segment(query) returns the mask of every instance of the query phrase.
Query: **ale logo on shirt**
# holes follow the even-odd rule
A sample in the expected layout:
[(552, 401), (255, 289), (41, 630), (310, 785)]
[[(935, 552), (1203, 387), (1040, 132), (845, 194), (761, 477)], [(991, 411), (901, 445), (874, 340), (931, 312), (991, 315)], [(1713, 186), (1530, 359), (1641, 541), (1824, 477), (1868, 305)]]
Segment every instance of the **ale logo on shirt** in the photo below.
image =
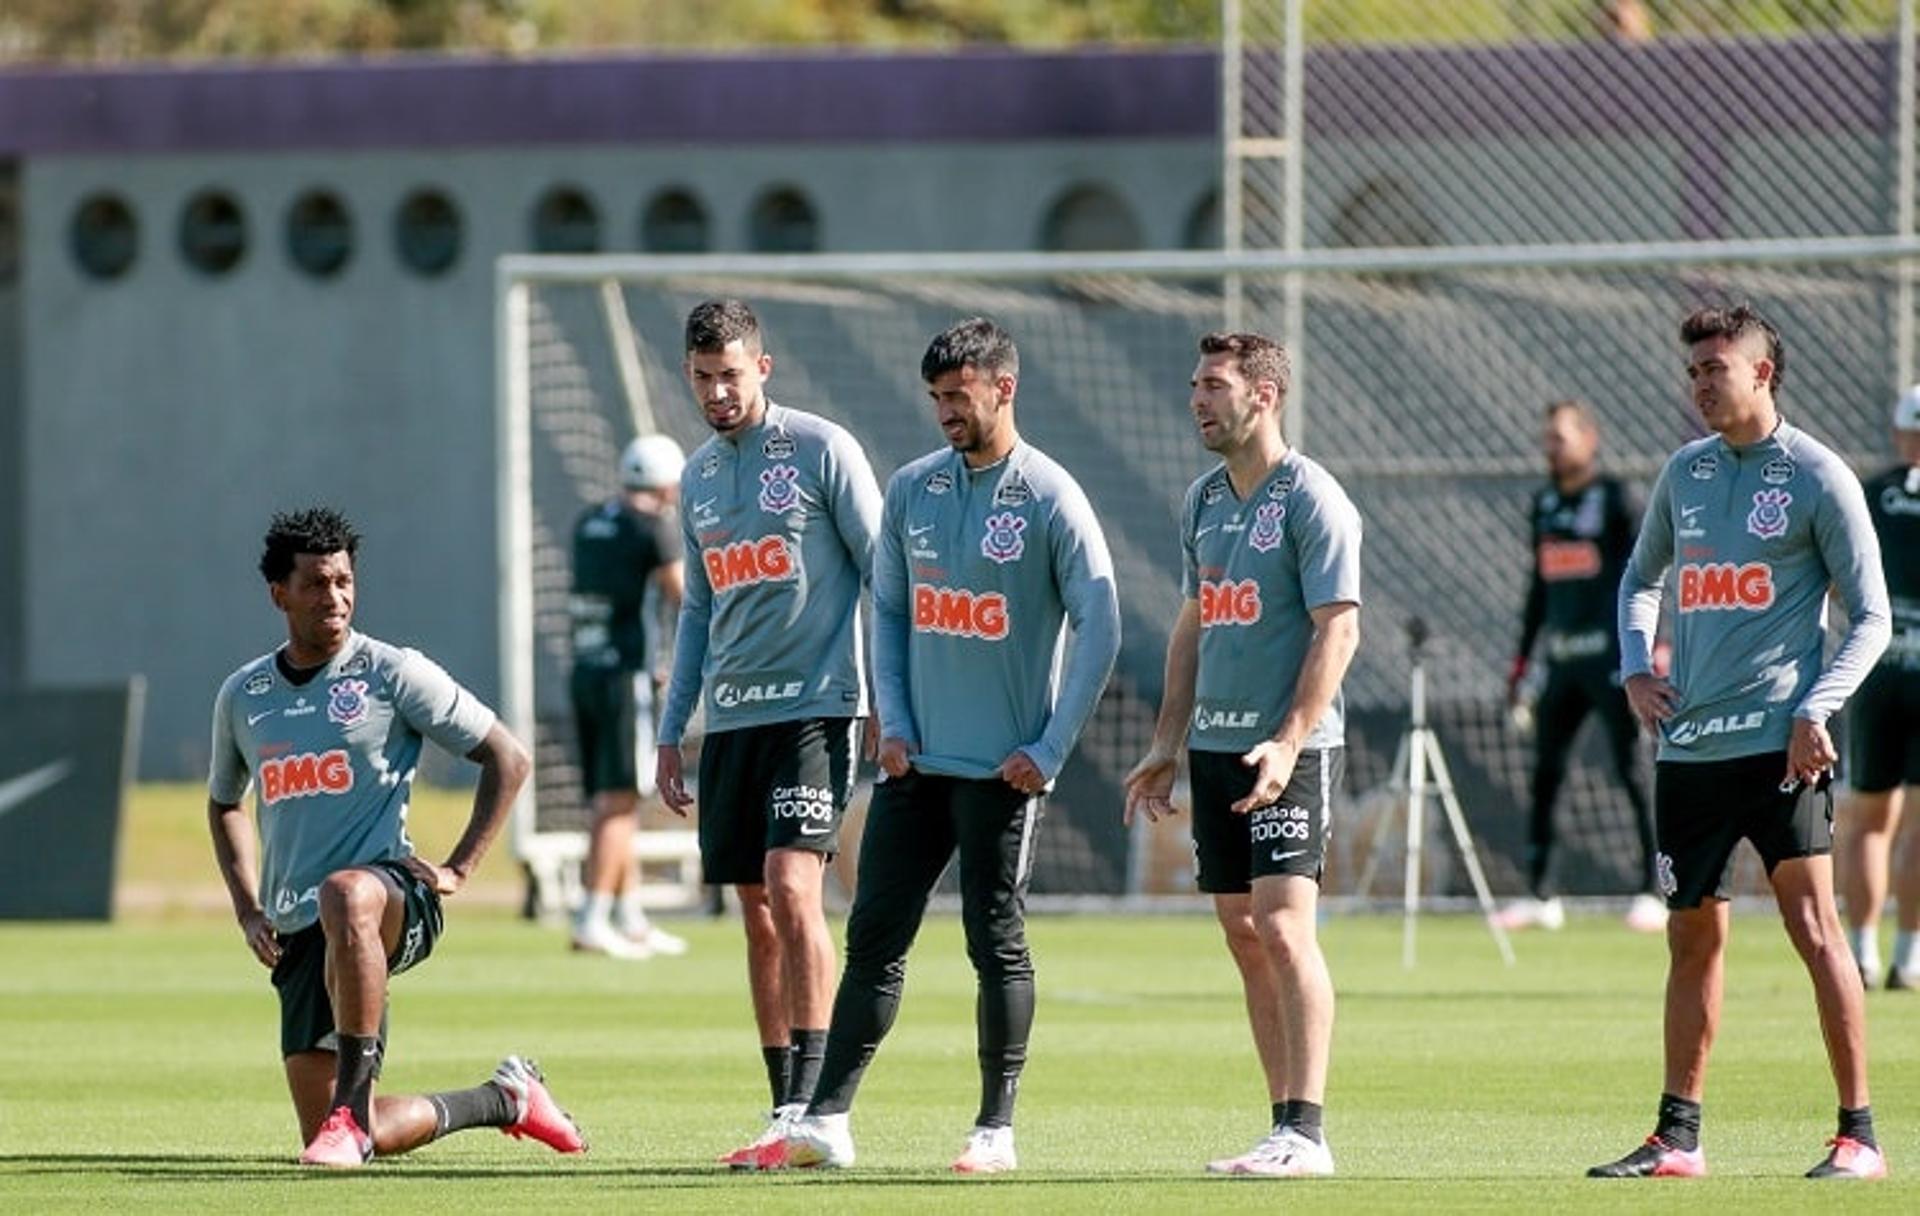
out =
[(1202, 627), (1245, 625), (1255, 624), (1261, 619), (1262, 607), (1258, 584), (1252, 579), (1200, 583), (1200, 606)]
[(1248, 535), (1248, 543), (1257, 551), (1265, 553), (1279, 546), (1283, 538), (1282, 525), (1286, 512), (1285, 502), (1271, 501), (1257, 507), (1255, 523)]
[(1753, 497), (1754, 506), (1746, 521), (1747, 530), (1751, 535), (1764, 540), (1778, 538), (1786, 533), (1789, 523), (1787, 509), (1793, 500), (1789, 492), (1783, 489), (1772, 489), (1756, 492)]
[(707, 548), (702, 551), (702, 561), (714, 592), (721, 592), (763, 582), (788, 580), (794, 577), (794, 562), (784, 537), (769, 536), (760, 539)]
[(758, 499), (761, 510), (773, 514), (785, 514), (799, 503), (799, 493), (797, 485), (798, 470), (795, 466), (782, 464), (763, 470), (760, 474), (761, 488)]
[(981, 547), (982, 554), (997, 563), (1002, 564), (1019, 559), (1024, 551), (1023, 533), (1028, 522), (1010, 511), (987, 517)]
[(1008, 636), (1010, 625), (1005, 596), (997, 592), (977, 593), (967, 589), (921, 584), (914, 587), (913, 624), (916, 631), (994, 641), (1004, 640)]
[(1775, 599), (1770, 566), (1765, 563), (1756, 562), (1739, 565), (1729, 562), (1682, 565), (1679, 570), (1679, 612), (1686, 613), (1701, 611), (1761, 611), (1770, 607)]
[(365, 681), (355, 679), (339, 680), (330, 686), (327, 715), (330, 720), (344, 727), (351, 727), (367, 719), (369, 711), (367, 696), (368, 686)]
[(270, 806), (287, 799), (320, 795), (335, 796), (347, 793), (353, 788), (353, 772), (348, 752), (343, 749), (335, 749), (322, 753), (299, 753), (261, 763), (258, 774), (262, 802)]

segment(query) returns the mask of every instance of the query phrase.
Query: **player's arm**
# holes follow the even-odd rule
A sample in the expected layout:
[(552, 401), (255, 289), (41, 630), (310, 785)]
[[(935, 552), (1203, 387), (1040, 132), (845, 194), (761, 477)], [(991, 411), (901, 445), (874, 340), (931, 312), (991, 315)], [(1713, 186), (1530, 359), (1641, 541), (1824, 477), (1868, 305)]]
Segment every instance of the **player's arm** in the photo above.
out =
[(1198, 660), (1198, 644), (1201, 628), (1198, 600), (1186, 598), (1168, 638), (1161, 703), (1150, 751), (1127, 773), (1123, 823), (1130, 826), (1136, 814), (1145, 814), (1150, 823), (1175, 812), (1170, 799), (1181, 747), (1185, 742), (1194, 705)]
[(242, 805), (208, 798), (208, 817), (217, 867), (228, 892), (235, 916), (248, 947), (263, 965), (273, 966), (280, 958), (280, 946), (258, 897), (257, 839), (252, 822)]
[(1635, 717), (1649, 729), (1673, 716), (1679, 697), (1672, 683), (1653, 674), (1653, 653), (1660, 616), (1661, 594), (1673, 555), (1674, 535), (1668, 479), (1674, 466), (1671, 461), (1657, 478), (1641, 523), (1639, 534), (1626, 564), (1618, 592), (1617, 621), (1621, 653), (1623, 686)]
[(884, 511), (882, 494), (865, 454), (855, 439), (846, 431), (835, 431), (824, 453), (823, 480), (829, 491), (833, 525), (844, 547), (865, 580), (869, 580)]
[(1523, 611), (1520, 636), (1507, 675), (1507, 691), (1509, 703), (1516, 699), (1519, 686), (1527, 671), (1531, 653), (1544, 622), (1546, 598), (1545, 584), (1540, 565), (1539, 511), (1536, 504), (1530, 503), (1529, 543), (1531, 552), (1530, 575)]
[[(824, 455), (823, 479), (831, 495), (833, 523), (845, 549), (859, 571), (862, 582), (871, 591), (873, 558), (884, 512), (883, 497), (864, 451), (848, 432), (835, 431)], [(862, 752), (869, 759), (877, 757), (880, 740), (879, 718), (876, 710), (866, 719)], [(873, 689), (872, 647), (862, 647), (862, 669), (858, 674), (869, 690)]]
[(897, 473), (888, 485), (870, 571), (873, 606), (872, 677), (875, 707), (880, 722), (879, 765), (889, 777), (904, 776), (918, 747), (917, 730), (913, 720), (907, 678), (911, 625), (908, 574), (901, 537), (902, 517), (911, 487), (904, 476)]
[(417, 857), (411, 860), (415, 868), (428, 867), (421, 876), (430, 880), (441, 895), (455, 894), (471, 876), (504, 825), (531, 771), (531, 759), (526, 749), (499, 721), (495, 721), (480, 744), (466, 754), (481, 767), (468, 825), (444, 862), (435, 867)]
[(684, 557), (672, 670), (660, 718), (656, 765), (656, 786), (666, 807), (683, 817), (692, 805), (692, 796), (685, 790), (681, 742), (701, 687), (703, 667), (708, 646), (712, 591), (690, 515), (681, 518)]
[(1236, 813), (1246, 813), (1277, 800), (1285, 790), (1304, 743), (1332, 705), (1359, 643), (1362, 523), (1358, 511), (1338, 486), (1330, 483), (1306, 499), (1306, 510), (1291, 512), (1288, 522), (1298, 556), (1300, 588), (1313, 628), (1290, 701), (1271, 737), (1242, 755), (1242, 763), (1257, 772), (1249, 793), (1229, 808)]
[(1860, 483), (1842, 468), (1824, 480), (1823, 493), (1813, 518), (1813, 535), (1836, 594), (1846, 611), (1847, 625), (1841, 643), (1829, 664), (1795, 708), (1786, 778), (1812, 782), (1837, 762), (1838, 756), (1825, 723), (1857, 689), (1892, 639), (1891, 610), (1879, 543)]
[(1080, 487), (1067, 481), (1057, 501), (1048, 536), (1052, 570), (1072, 631), (1057, 698), (1040, 737), (1002, 762), (1001, 777), (1026, 792), (1037, 792), (1057, 777), (1067, 757), (1093, 713), (1106, 686), (1120, 648), (1120, 617), (1112, 561), (1101, 527)]
[(281, 955), (277, 937), (268, 922), (259, 897), (258, 845), (254, 825), (241, 805), (250, 777), (231, 729), (231, 681), (217, 695), (213, 719), (212, 756), (209, 778), (208, 822), (217, 867), (247, 945), (263, 965), (273, 966)]

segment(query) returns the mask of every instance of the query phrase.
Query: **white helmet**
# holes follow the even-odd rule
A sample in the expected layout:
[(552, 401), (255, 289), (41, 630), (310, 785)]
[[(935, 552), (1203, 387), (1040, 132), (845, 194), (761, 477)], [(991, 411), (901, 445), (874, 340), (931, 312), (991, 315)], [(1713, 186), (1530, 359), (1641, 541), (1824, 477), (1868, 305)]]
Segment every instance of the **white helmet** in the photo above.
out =
[(663, 434), (650, 434), (635, 439), (625, 448), (620, 460), (620, 482), (627, 489), (660, 489), (678, 484), (685, 461), (682, 449), (673, 439)]

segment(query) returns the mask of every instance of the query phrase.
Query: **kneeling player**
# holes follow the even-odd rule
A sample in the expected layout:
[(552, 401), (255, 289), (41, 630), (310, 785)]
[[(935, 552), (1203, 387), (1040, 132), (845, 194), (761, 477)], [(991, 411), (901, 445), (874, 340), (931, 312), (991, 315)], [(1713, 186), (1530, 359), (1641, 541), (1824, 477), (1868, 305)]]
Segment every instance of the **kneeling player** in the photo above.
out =
[[(384, 1052), (388, 979), (428, 956), (442, 928), (441, 897), (459, 891), (499, 830), (530, 768), (527, 753), (489, 709), (428, 658), (352, 631), (358, 535), (340, 515), (324, 508), (273, 517), (260, 564), (274, 606), (286, 616), (288, 642), (228, 676), (216, 697), (208, 810), (216, 857), (248, 946), (272, 972), (281, 1007), (281, 1051), (309, 1165), (350, 1167), (421, 1146), (453, 1131), (488, 1125), (570, 1154), (586, 1147), (578, 1128), (553, 1101), (535, 1064), (508, 1056), (489, 1080), (471, 1089), (423, 1096), (372, 1097)], [(472, 819), (445, 863), (437, 865), (415, 855), (404, 829), (411, 781), (425, 737), (481, 765)], [(260, 843), (241, 803), (249, 783), (256, 787)]]

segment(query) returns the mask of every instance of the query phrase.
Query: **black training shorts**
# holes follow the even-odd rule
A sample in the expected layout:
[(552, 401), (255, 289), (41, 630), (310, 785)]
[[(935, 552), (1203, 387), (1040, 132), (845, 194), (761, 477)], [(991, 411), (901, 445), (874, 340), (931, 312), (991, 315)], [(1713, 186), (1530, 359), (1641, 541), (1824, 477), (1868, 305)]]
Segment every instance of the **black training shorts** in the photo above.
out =
[(1192, 825), (1198, 890), (1211, 894), (1248, 893), (1254, 878), (1273, 876), (1300, 876), (1319, 881), (1325, 867), (1332, 793), (1344, 774), (1344, 747), (1301, 751), (1289, 780), (1278, 801), (1245, 814), (1234, 813), (1230, 806), (1251, 791), (1257, 770), (1242, 763), (1240, 752), (1189, 751), (1189, 770), (1193, 804)]
[(861, 720), (852, 718), (808, 718), (748, 727), (707, 735), (699, 764), (699, 831), (704, 881), (710, 884), (756, 885), (763, 883), (766, 852), (784, 848), (804, 849), (831, 857), (838, 852), (838, 831), (853, 789), (855, 738)]
[[(317, 922), (280, 939), (282, 954), (270, 977), (279, 997), (281, 1012), (281, 1048), (283, 1057), (307, 1051), (334, 1051), (337, 1047), (335, 1021), (325, 979), (326, 939), (321, 923)], [(440, 895), (398, 861), (379, 861), (362, 866), (385, 881), (391, 894), (404, 900), (404, 920), (401, 941), (388, 960), (388, 975), (398, 975), (424, 960), (432, 951), (444, 927)], [(379, 1037), (384, 1049), (388, 1023), (383, 1009)]]
[(1797, 782), (1783, 789), (1786, 755), (1782, 751), (1716, 761), (1690, 762), (1663, 761), (1656, 766), (1655, 788), (1658, 886), (1671, 909), (1697, 908), (1706, 898), (1730, 899), (1734, 851), (1742, 838), (1752, 841), (1770, 875), (1781, 861), (1827, 854), (1832, 848), (1832, 798), (1824, 782), (1816, 789)]

